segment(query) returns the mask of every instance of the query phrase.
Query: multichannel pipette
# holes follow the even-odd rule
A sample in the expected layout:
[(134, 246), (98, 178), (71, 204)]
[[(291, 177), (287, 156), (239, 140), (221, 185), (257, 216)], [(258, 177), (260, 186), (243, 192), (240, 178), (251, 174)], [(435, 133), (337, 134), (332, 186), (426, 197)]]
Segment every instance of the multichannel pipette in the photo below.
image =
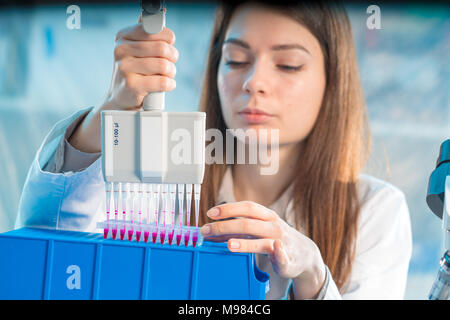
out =
[[(164, 112), (165, 92), (153, 92), (143, 99), (143, 111), (103, 111), (101, 116), (102, 124), (102, 163), (103, 173), (106, 184), (106, 220), (98, 223), (98, 227), (104, 229), (104, 238), (109, 237), (111, 207), (115, 210), (112, 236), (114, 240), (119, 228), (121, 241), (128, 234), (127, 240), (141, 241), (142, 231), (146, 243), (151, 235), (152, 242), (172, 245), (174, 236), (179, 246), (184, 235), (184, 245), (200, 245), (201, 237), (198, 228), (200, 197), (200, 186), (203, 180), (205, 160), (205, 126), (206, 114), (202, 112)], [(148, 33), (160, 33), (164, 27), (166, 10), (163, 1), (142, 1), (142, 17), (143, 29)], [(190, 225), (192, 196), (194, 196), (196, 227)], [(176, 206), (178, 202), (179, 229), (175, 226), (177, 213)], [(118, 211), (121, 205), (122, 211), (122, 221), (118, 222)], [(141, 215), (145, 208), (147, 214), (145, 222)], [(185, 155), (192, 155), (192, 159), (187, 159)], [(184, 222), (184, 212), (186, 212), (186, 226)], [(114, 190), (114, 197), (110, 196)]]

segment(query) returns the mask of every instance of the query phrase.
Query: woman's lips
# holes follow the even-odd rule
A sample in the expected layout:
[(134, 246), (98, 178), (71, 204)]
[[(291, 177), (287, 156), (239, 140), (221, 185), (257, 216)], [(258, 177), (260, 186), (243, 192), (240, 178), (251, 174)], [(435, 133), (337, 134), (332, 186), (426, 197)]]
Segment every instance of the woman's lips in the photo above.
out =
[(245, 110), (238, 113), (241, 117), (249, 123), (252, 124), (257, 124), (266, 122), (273, 118), (273, 115), (257, 110)]

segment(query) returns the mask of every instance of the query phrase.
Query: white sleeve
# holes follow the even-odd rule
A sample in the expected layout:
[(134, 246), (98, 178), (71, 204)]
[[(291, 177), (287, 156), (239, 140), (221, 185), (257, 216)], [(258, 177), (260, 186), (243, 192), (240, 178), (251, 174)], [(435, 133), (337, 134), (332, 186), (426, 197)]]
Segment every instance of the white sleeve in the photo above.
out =
[(412, 251), (412, 240), (410, 218), (407, 203), (403, 192), (388, 183), (386, 186), (376, 192), (361, 208), (356, 247), (356, 254), (349, 281), (341, 291), (343, 299), (403, 299), (406, 287), (407, 274)]
[(46, 164), (42, 168), (43, 171), (55, 173), (59, 173), (72, 171), (73, 172), (80, 171), (88, 167), (101, 156), (101, 153), (85, 153), (73, 147), (68, 141), (73, 132), (91, 109), (91, 108), (84, 111), (76, 113), (77, 117), (69, 117), (74, 120), (65, 128), (63, 137), (61, 138), (55, 151)]
[(104, 206), (104, 182), (102, 177), (101, 160), (97, 159), (94, 163), (84, 170), (77, 172), (54, 173), (42, 170), (54, 155), (64, 136), (66, 129), (74, 120), (87, 111), (82, 110), (56, 124), (45, 138), (34, 159), (28, 173), (22, 192), (15, 227), (40, 227), (66, 230), (91, 231), (95, 230), (96, 216), (101, 213)]

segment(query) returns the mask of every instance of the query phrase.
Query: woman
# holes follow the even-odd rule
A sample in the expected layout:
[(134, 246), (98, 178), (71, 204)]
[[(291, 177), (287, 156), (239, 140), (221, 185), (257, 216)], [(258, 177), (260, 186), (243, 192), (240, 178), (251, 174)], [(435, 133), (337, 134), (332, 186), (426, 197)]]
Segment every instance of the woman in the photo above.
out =
[[(228, 241), (230, 251), (257, 253), (258, 266), (270, 274), (271, 288), (266, 297), (273, 300), (289, 296), (295, 299), (399, 299), (403, 297), (411, 249), (411, 235), (408, 209), (403, 193), (392, 185), (360, 172), (368, 153), (370, 141), (350, 24), (344, 10), (340, 5), (320, 2), (291, 4), (287, 7), (252, 2), (235, 5), (221, 5), (217, 13), (209, 54), (200, 108), (207, 113), (207, 128), (218, 128), (225, 136), (225, 130), (239, 128), (256, 130), (258, 138), (261, 130), (279, 129), (279, 169), (274, 175), (260, 175), (261, 164), (213, 164), (206, 167), (201, 200), (203, 235)], [(109, 109), (138, 110), (148, 92), (170, 91), (175, 88), (175, 63), (178, 58), (173, 31), (167, 28), (157, 35), (147, 35), (139, 24), (120, 31), (116, 37), (113, 78), (105, 102), (100, 106), (84, 110), (57, 124), (45, 140), (30, 171), (22, 197), (16, 226), (29, 225), (44, 225), (64, 229), (90, 230), (103, 211), (104, 186), (100, 165), (100, 111)]]

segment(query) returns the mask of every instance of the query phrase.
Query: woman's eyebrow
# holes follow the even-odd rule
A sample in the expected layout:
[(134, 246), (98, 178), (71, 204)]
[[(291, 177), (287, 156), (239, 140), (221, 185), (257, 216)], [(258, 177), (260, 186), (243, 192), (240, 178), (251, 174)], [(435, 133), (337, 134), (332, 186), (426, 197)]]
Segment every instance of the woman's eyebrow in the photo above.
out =
[(242, 47), (246, 49), (250, 49), (250, 48), (249, 44), (242, 40), (235, 38), (229, 38), (225, 40), (223, 44), (231, 43)]
[[(285, 44), (275, 45), (270, 48), (272, 50), (276, 51), (285, 50), (298, 49), (303, 51), (310, 55), (312, 54), (302, 45), (295, 43), (291, 43), (293, 44)], [(250, 49), (250, 45), (246, 42), (240, 39), (234, 38), (229, 38), (224, 41), (224, 44), (231, 43), (242, 47), (246, 49)]]
[(303, 51), (310, 55), (311, 55), (309, 51), (303, 46), (299, 44), (294, 43), (292, 44), (287, 44), (275, 45), (271, 47), (271, 50), (280, 51), (278, 50), (283, 50), (298, 49)]

